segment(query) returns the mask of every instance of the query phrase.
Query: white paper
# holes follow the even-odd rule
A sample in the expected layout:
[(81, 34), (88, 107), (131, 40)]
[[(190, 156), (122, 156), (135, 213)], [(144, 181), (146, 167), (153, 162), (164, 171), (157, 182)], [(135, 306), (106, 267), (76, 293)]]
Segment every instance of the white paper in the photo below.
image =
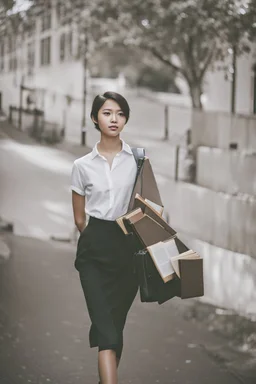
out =
[(163, 207), (147, 199), (145, 199), (146, 202), (161, 215), (163, 210)]

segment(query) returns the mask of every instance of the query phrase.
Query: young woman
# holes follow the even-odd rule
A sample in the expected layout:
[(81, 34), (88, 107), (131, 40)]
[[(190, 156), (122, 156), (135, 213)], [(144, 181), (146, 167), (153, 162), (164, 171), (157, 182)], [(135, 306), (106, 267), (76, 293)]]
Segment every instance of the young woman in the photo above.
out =
[[(97, 95), (93, 102), (91, 116), (96, 129), (100, 131), (101, 136), (100, 140), (89, 154), (74, 161), (72, 172), (72, 200), (75, 224), (81, 233), (78, 242), (75, 266), (78, 271), (92, 325), (89, 334), (90, 347), (98, 347), (98, 367), (101, 384), (117, 384), (117, 368), (121, 357), (123, 345), (123, 331), (127, 314), (135, 298), (138, 287), (132, 264), (132, 257), (133, 253), (126, 237), (116, 222), (115, 219), (127, 212), (128, 207), (136, 175), (137, 167), (133, 154), (129, 145), (120, 139), (120, 134), (129, 118), (129, 106), (125, 98), (119, 94), (112, 92), (107, 92), (102, 95)], [(85, 210), (89, 217), (89, 221), (86, 227), (86, 221)]]

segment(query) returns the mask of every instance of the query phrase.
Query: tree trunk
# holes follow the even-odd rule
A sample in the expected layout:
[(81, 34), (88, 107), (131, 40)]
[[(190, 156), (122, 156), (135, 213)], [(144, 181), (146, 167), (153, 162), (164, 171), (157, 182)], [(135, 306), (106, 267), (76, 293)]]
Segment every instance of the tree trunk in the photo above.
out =
[(197, 84), (189, 84), (190, 89), (190, 93), (192, 101), (192, 104), (193, 108), (198, 109), (203, 109), (202, 103), (201, 100), (202, 91), (201, 84), (195, 83)]

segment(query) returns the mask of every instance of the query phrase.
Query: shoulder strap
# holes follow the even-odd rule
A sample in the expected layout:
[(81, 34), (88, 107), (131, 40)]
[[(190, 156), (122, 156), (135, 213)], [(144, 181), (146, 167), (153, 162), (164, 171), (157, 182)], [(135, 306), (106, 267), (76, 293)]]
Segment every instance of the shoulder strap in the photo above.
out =
[(132, 151), (138, 167), (140, 163), (141, 162), (144, 160), (145, 156), (145, 149), (143, 148), (136, 148), (134, 147), (130, 149), (132, 150)]
[(136, 183), (138, 176), (139, 178), (140, 171), (143, 165), (145, 158), (145, 149), (143, 148), (131, 148), (137, 165), (137, 172), (135, 182)]
[[(133, 188), (133, 190), (131, 198), (132, 200), (132, 198), (136, 184), (140, 174), (142, 167), (144, 163), (145, 157), (145, 149), (143, 148), (131, 148), (135, 159), (136, 161), (137, 167), (137, 171)], [(130, 201), (131, 203), (131, 200)]]

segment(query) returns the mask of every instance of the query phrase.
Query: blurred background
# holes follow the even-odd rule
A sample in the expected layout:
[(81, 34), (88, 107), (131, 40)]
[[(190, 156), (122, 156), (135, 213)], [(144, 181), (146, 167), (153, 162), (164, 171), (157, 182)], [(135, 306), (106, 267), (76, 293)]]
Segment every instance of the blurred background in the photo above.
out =
[[(203, 374), (202, 383), (256, 383), (256, 78), (256, 2), (252, 0), (145, 0), (141, 2), (133, 0), (57, 0), (19, 1), (0, 1), (0, 274), (0, 339), (3, 343), (0, 384), (59, 382), (63, 383), (96, 382), (94, 359), (86, 351), (88, 320), (73, 263), (77, 238), (71, 204), (70, 177), (73, 161), (89, 152), (100, 136), (90, 121), (91, 102), (95, 96), (106, 91), (117, 91), (126, 97), (131, 109), (131, 117), (122, 134), (123, 139), (133, 146), (144, 147), (154, 169), (165, 208), (164, 214), (169, 223), (177, 230), (182, 240), (204, 257), (205, 296), (199, 300), (182, 301), (174, 299), (161, 308), (144, 306), (137, 300), (129, 321), (127, 363), (121, 370), (123, 383), (198, 383), (199, 372)], [(160, 324), (165, 324), (162, 330), (167, 349), (162, 349), (161, 334), (157, 340), (148, 338)], [(159, 361), (152, 363), (156, 342), (161, 350)], [(140, 319), (145, 320), (147, 331), (140, 332)], [(179, 351), (175, 362), (169, 363), (174, 351)], [(139, 349), (140, 360), (130, 351)], [(148, 312), (155, 321), (147, 324)], [(187, 352), (196, 359), (184, 358)], [(133, 374), (129, 370), (129, 364), (134, 366)], [(173, 376), (167, 373), (172, 366)]]

